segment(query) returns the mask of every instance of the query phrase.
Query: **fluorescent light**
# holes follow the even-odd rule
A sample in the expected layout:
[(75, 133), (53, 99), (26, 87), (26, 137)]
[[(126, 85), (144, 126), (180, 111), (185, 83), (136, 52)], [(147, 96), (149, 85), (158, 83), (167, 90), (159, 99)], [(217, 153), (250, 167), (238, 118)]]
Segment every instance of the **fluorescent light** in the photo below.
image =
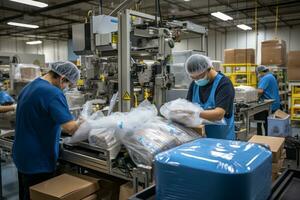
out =
[(32, 28), (37, 29), (35, 28), (39, 28), (39, 26), (30, 24), (19, 23), (15, 22), (8, 22), (7, 24), (9, 25), (21, 27)]
[(211, 13), (211, 15), (220, 19), (224, 21), (233, 20), (233, 18), (221, 12), (215, 12)]
[(191, 0), (184, 0), (185, 2), (189, 2)]
[(48, 5), (48, 4), (32, 0), (9, 0), (11, 1), (24, 4), (37, 7), (42, 8), (47, 7)]
[(241, 29), (246, 31), (247, 30), (252, 30), (252, 28), (244, 24), (240, 24), (236, 26)]
[(39, 40), (35, 41), (29, 41), (25, 43), (29, 45), (35, 45), (40, 44), (43, 42)]

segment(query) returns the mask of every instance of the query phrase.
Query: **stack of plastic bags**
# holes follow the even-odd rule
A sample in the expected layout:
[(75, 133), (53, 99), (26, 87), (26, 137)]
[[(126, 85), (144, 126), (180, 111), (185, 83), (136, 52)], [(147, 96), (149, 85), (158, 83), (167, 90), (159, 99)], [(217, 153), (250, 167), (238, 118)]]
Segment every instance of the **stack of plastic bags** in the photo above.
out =
[(235, 88), (235, 101), (238, 102), (248, 103), (249, 102), (254, 102), (258, 100), (258, 92), (256, 88), (249, 86), (238, 86), (236, 87)]
[(200, 105), (190, 102), (185, 99), (180, 98), (166, 103), (160, 108), (160, 112), (165, 118), (175, 122), (177, 122), (184, 125), (188, 127), (199, 127), (199, 126), (204, 124), (209, 125), (209, 124), (222, 125), (226, 125), (226, 123), (224, 119), (223, 119), (219, 121), (214, 121), (214, 122), (206, 120), (202, 118), (200, 118), (200, 114), (203, 110), (203, 109)]
[[(93, 113), (92, 106), (93, 102), (88, 102), (83, 106), (83, 110), (80, 117), (86, 120), (85, 121), (72, 137), (66, 139), (65, 143), (73, 144), (81, 141), (88, 140), (90, 144), (105, 149), (119, 149), (122, 143), (128, 151), (130, 156), (135, 164), (138, 165), (151, 166), (155, 155), (163, 151), (187, 142), (191, 141), (200, 137), (198, 134), (188, 129), (157, 116), (158, 112), (155, 106), (148, 101), (144, 101), (136, 108), (131, 109), (131, 111), (126, 113), (116, 112), (108, 116), (104, 116), (101, 111)], [(115, 152), (114, 157), (117, 155)]]

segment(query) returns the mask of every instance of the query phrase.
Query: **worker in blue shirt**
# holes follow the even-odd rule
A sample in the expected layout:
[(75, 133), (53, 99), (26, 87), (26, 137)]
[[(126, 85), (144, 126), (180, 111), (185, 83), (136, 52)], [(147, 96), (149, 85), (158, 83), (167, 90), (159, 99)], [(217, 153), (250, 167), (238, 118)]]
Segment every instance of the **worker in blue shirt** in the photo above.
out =
[(13, 160), (18, 170), (19, 188), (19, 200), (30, 200), (29, 191), (29, 187), (53, 177), (55, 171), (59, 152), (59, 143), (61, 130), (72, 135), (78, 129), (79, 125), (73, 118), (69, 110), (66, 99), (63, 92), (70, 84), (75, 84), (79, 78), (80, 73), (76, 66), (70, 62), (59, 62), (51, 64), (51, 70), (45, 75), (36, 79), (23, 88), (18, 98), (18, 104), (16, 114), (16, 122), (15, 137), (13, 145)]
[[(273, 99), (274, 101), (271, 107), (272, 111), (273, 114), (276, 110), (280, 109), (280, 99), (279, 92), (278, 83), (275, 77), (272, 73), (270, 73), (268, 68), (262, 65), (257, 67), (256, 71), (259, 79), (258, 85), (258, 89), (259, 100), (264, 100)], [(267, 120), (269, 113), (268, 111), (263, 111), (263, 112), (256, 114), (254, 117), (255, 120), (262, 120), (264, 121), (264, 125), (265, 133), (267, 136), (268, 124), (268, 120)], [(262, 128), (261, 123), (257, 123), (257, 133), (258, 135), (262, 135)]]
[(234, 88), (231, 82), (227, 77), (220, 73), (215, 70), (212, 65), (211, 60), (207, 57), (199, 54), (195, 54), (188, 58), (185, 64), (186, 71), (189, 75), (194, 81), (190, 85), (187, 97), (188, 100), (202, 107), (205, 110), (201, 112), (199, 117), (211, 121), (216, 121), (220, 120), (224, 118), (226, 122), (226, 125), (205, 125), (205, 131), (206, 135), (210, 138), (226, 139), (235, 140), (234, 125), (234, 114), (233, 110), (234, 96)]

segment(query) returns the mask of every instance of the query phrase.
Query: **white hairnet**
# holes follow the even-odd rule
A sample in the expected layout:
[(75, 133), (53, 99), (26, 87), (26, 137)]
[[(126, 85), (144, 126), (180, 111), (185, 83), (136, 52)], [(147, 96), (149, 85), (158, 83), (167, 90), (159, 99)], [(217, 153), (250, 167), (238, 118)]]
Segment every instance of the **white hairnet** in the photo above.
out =
[(266, 66), (262, 65), (258, 66), (256, 69), (257, 74), (258, 73), (266, 71), (268, 71), (268, 68)]
[(71, 62), (68, 61), (64, 62), (56, 62), (51, 64), (51, 70), (60, 75), (65, 77), (67, 79), (73, 84), (77, 84), (76, 83), (80, 76), (80, 72), (78, 68)]
[(191, 56), (186, 60), (185, 65), (186, 72), (189, 74), (197, 73), (201, 73), (208, 69), (208, 68), (212, 66), (212, 62), (211, 62), (210, 58), (207, 57), (199, 54), (195, 54)]

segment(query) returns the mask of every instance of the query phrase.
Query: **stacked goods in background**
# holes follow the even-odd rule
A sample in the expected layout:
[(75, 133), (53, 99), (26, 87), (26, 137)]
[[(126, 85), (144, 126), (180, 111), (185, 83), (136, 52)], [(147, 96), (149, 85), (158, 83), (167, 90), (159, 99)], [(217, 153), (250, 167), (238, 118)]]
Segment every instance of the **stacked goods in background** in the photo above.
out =
[(300, 51), (290, 51), (288, 54), (288, 63), (287, 63), (288, 79), (290, 81), (300, 81)]
[(261, 64), (266, 65), (285, 65), (286, 63), (286, 42), (283, 40), (265, 40), (267, 41), (263, 41), (261, 45)]
[(225, 49), (224, 52), (224, 56), (223, 73), (230, 78), (234, 86), (246, 85), (255, 87), (257, 83), (257, 79), (255, 71), (256, 70), (255, 57), (255, 50), (253, 49)]
[(286, 64), (287, 60), (286, 43), (284, 40), (275, 39), (273, 40), (267, 40), (262, 42), (261, 45), (261, 64), (266, 66), (269, 67), (270, 72), (272, 72), (276, 77), (278, 82), (280, 98), (281, 99), (281, 103), (283, 106), (283, 110), (287, 112), (288, 110), (288, 98), (287, 69)]
[(227, 64), (244, 64), (246, 63), (251, 64), (255, 64), (255, 51), (256, 50), (248, 48), (250, 49), (225, 49), (224, 52), (224, 63)]
[(253, 143), (260, 144), (265, 146), (270, 149), (270, 150), (272, 153), (272, 181), (275, 181), (278, 177), (283, 167), (283, 163), (286, 156), (286, 152), (284, 148), (284, 144), (285, 138), (280, 137), (276, 137), (264, 136), (255, 135), (247, 142)]

